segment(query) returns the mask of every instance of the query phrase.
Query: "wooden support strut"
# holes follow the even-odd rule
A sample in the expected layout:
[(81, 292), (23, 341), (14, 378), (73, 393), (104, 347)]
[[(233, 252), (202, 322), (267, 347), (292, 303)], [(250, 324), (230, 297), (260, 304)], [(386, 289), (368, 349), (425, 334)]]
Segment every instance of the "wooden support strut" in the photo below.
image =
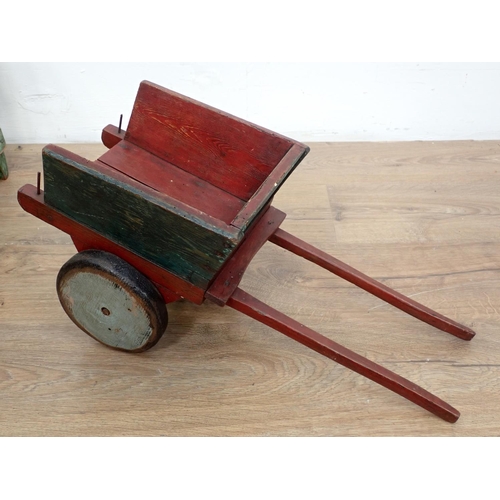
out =
[(392, 305), (424, 322), (464, 340), (470, 340), (475, 336), (475, 332), (469, 328), (454, 321), (426, 307), (360, 272), (346, 264), (320, 250), (281, 229), (277, 230), (268, 240), (273, 243), (320, 266), (383, 300)]
[(460, 413), (448, 404), (417, 385), (377, 364), (363, 357), (305, 326), (260, 301), (237, 287), (228, 301), (227, 305), (286, 335), (319, 353), (387, 388), (448, 422), (453, 423), (458, 420)]

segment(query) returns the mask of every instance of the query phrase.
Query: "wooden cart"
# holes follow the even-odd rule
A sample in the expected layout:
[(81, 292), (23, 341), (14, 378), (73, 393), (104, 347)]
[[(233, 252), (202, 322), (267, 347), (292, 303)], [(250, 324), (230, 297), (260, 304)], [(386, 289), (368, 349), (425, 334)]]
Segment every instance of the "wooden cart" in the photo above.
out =
[(96, 161), (90, 161), (57, 146), (49, 145), (43, 149), (44, 191), (40, 190), (40, 174), (37, 186), (25, 185), (18, 192), (19, 203), (28, 212), (69, 234), (79, 252), (62, 267), (57, 278), (57, 290), (62, 307), (77, 326), (97, 340), (113, 348), (131, 352), (140, 352), (152, 347), (165, 331), (168, 319), (165, 304), (184, 298), (198, 305), (208, 299), (221, 306), (227, 305), (279, 331), (310, 348), (397, 393), (447, 421), (456, 422), (460, 413), (448, 404), (407, 380), (332, 341), (261, 302), (238, 287), (247, 266), (265, 242), (269, 241), (313, 262), (425, 322), (467, 341), (475, 335), (473, 331), (417, 303), (280, 229), (286, 214), (271, 206), (273, 195), (310, 150), (305, 145), (148, 82), (141, 82), (127, 131), (108, 124), (103, 130), (102, 141), (110, 149)]

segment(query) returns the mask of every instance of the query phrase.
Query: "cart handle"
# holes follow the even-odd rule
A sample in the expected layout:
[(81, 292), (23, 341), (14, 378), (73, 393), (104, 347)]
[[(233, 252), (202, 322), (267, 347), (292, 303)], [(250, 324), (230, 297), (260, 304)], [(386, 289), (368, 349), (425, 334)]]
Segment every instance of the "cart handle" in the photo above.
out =
[(226, 304), (231, 307), (282, 333), (317, 352), (360, 374), (409, 400), (448, 422), (455, 423), (461, 414), (454, 408), (429, 392), (406, 379), (363, 357), (305, 326), (262, 302), (239, 288), (237, 288)]
[(470, 340), (475, 336), (475, 332), (469, 328), (454, 321), (426, 307), (360, 272), (346, 264), (292, 235), (283, 230), (278, 228), (274, 234), (269, 238), (271, 242), (283, 248), (316, 264), (372, 294), (392, 305), (426, 323), (464, 340)]

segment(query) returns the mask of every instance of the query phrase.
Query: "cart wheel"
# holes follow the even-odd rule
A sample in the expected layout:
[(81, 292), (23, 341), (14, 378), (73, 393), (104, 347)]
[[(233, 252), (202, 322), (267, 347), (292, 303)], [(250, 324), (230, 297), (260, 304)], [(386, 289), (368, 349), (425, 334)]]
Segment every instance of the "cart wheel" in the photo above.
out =
[(57, 293), (62, 306), (69, 317), (78, 327), (95, 339), (112, 348), (130, 352), (140, 352), (148, 349), (155, 345), (164, 333), (168, 322), (167, 310), (162, 297), (156, 288), (146, 277), (125, 261), (111, 253), (95, 250), (88, 250), (76, 254), (63, 265), (57, 276)]

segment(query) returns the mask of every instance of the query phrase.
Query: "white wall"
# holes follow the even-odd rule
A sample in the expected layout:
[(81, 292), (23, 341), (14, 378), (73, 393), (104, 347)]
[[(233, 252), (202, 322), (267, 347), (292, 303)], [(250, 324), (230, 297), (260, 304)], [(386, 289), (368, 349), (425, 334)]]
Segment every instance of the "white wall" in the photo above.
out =
[(101, 129), (110, 122), (117, 125), (119, 114), (123, 113), (126, 128), (139, 82), (146, 79), (301, 141), (386, 141), (419, 140), (500, 139), (500, 64), (470, 63), (282, 63), (0, 63), (0, 125), (8, 143), (32, 143), (99, 142)]

